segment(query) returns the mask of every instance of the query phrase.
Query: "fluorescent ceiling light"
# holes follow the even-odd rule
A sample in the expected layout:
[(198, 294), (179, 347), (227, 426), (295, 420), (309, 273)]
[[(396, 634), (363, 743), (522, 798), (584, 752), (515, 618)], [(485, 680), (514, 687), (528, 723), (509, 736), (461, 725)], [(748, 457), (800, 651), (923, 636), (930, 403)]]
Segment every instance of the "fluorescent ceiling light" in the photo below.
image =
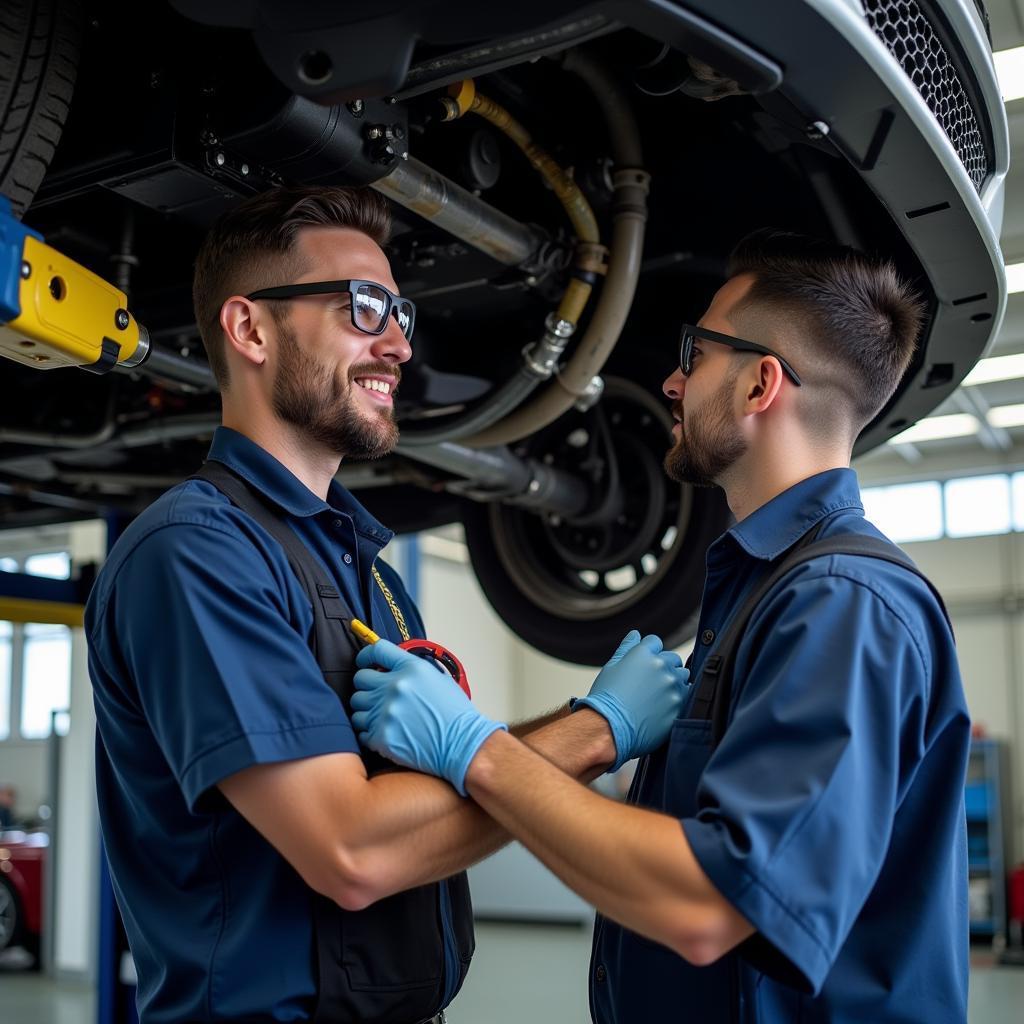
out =
[(1024, 46), (1000, 51), (993, 54), (995, 67), (1002, 97), (1006, 103), (1017, 99), (1024, 98)]
[(1006, 265), (1007, 288), (1009, 293), (1015, 293), (1024, 292), (1024, 263), (1015, 263)]
[(1024, 403), (994, 407), (989, 410), (986, 417), (992, 426), (1006, 428), (1024, 426)]
[(890, 439), (889, 444), (915, 444), (920, 442), (952, 438), (976, 434), (980, 427), (978, 420), (973, 415), (961, 413), (948, 415), (931, 417), (922, 420)]
[(962, 383), (964, 387), (999, 381), (1024, 378), (1024, 353), (1019, 353), (982, 359), (967, 376)]

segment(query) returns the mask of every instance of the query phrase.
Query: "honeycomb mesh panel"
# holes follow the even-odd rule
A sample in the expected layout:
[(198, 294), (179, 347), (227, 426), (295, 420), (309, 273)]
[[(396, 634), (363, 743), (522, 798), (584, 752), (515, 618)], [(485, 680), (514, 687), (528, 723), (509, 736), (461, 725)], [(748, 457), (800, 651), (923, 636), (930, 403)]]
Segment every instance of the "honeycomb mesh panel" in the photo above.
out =
[(979, 123), (955, 66), (942, 42), (916, 0), (863, 0), (866, 20), (903, 68), (949, 138), (975, 187), (980, 192), (988, 173), (988, 162), (985, 144)]

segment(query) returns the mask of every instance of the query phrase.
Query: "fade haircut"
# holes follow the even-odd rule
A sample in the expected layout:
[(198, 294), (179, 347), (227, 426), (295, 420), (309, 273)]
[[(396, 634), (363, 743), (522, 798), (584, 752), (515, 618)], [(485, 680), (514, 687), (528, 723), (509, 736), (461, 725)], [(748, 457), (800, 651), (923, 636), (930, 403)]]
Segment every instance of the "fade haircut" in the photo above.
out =
[[(229, 374), (220, 319), (221, 306), (231, 295), (245, 295), (261, 288), (290, 283), (305, 270), (296, 248), (300, 229), (313, 226), (353, 228), (365, 234), (382, 247), (387, 242), (392, 225), (386, 200), (376, 191), (360, 188), (309, 186), (281, 186), (246, 199), (220, 217), (204, 239), (197, 256), (193, 284), (193, 299), (196, 321), (213, 372), (222, 392), (229, 386)], [(285, 302), (270, 301), (267, 306), (278, 323), (286, 317)]]
[(768, 332), (805, 381), (796, 405), (807, 427), (821, 437), (831, 440), (838, 430), (848, 435), (850, 443), (890, 400), (911, 361), (926, 308), (921, 296), (901, 278), (891, 261), (871, 258), (856, 249), (797, 234), (766, 229), (753, 232), (739, 242), (728, 259), (728, 275), (751, 274), (755, 280), (737, 310), (743, 320)]

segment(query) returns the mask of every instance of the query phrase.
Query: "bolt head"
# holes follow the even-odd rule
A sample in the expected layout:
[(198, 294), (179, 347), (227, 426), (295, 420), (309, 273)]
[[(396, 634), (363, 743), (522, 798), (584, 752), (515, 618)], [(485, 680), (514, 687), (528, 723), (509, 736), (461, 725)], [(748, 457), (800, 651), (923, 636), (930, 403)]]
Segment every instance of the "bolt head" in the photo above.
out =
[(819, 140), (826, 137), (830, 132), (830, 126), (824, 121), (819, 120), (810, 123), (805, 129), (805, 133), (808, 139), (813, 140)]
[(240, 167), (240, 171), (243, 176), (248, 175), (250, 171), (250, 168), (248, 164), (243, 162)]
[(214, 159), (217, 166), (223, 166), (226, 162), (226, 155), (222, 152), (217, 152)]
[(118, 309), (115, 314), (115, 325), (120, 330), (125, 330), (129, 326), (130, 320), (130, 315), (125, 309)]
[(31, 264), (27, 261), (22, 261), (20, 271), (22, 279), (27, 279), (31, 276), (32, 272)]

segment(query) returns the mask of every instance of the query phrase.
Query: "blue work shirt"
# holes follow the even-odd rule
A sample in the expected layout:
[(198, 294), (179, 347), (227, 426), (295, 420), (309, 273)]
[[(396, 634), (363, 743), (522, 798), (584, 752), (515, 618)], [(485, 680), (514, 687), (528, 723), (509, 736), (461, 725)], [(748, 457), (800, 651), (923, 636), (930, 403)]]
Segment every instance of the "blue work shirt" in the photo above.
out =
[[(100, 817), (115, 892), (138, 971), (138, 1002), (142, 1024), (209, 1020), (292, 1021), (310, 1018), (316, 997), (311, 891), (291, 866), (228, 804), (216, 787), (221, 780), (253, 765), (360, 750), (346, 714), (308, 647), (314, 623), (311, 605), (278, 543), (207, 481), (191, 479), (171, 489), (134, 520), (118, 541), (98, 577), (85, 614), (97, 720), (96, 769)], [(322, 562), (355, 614), (396, 643), (403, 638), (382, 588), (371, 574), (375, 559), (392, 535), (335, 482), (323, 502), (272, 456), (240, 433), (221, 427), (208, 457), (231, 467), (285, 512), (287, 522)], [(422, 623), (397, 574), (381, 560), (375, 564), (412, 636), (424, 636)]]
[[(730, 722), (721, 743), (712, 751), (708, 721), (679, 717), (665, 746), (639, 764), (630, 798), (677, 818), (696, 859), (719, 892), (750, 922), (756, 933), (712, 966), (694, 967), (667, 948), (599, 917), (589, 985), (596, 1024), (638, 1024), (674, 1020), (820, 1024), (965, 1021), (968, 968), (967, 851), (963, 797), (970, 729), (952, 635), (937, 600), (923, 581), (904, 568), (866, 556), (835, 555), (813, 559), (795, 569), (760, 602), (736, 651)], [(856, 475), (840, 468), (808, 478), (773, 499), (721, 536), (708, 551), (705, 591), (691, 670), (694, 681), (747, 594), (805, 532), (823, 521), (821, 538), (847, 534), (882, 536), (864, 517)]]

